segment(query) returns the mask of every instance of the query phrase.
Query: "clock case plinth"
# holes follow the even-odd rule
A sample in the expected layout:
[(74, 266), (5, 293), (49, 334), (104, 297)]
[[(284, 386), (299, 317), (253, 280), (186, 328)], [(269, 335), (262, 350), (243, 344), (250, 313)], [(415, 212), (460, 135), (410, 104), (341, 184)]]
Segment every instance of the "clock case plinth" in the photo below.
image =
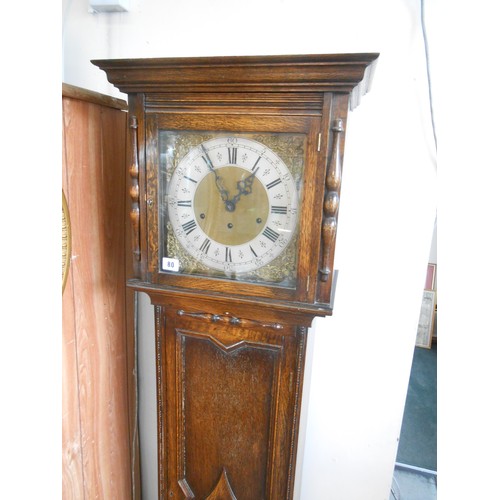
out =
[[(91, 62), (105, 71), (110, 82), (129, 96), (129, 124), (128, 159), (130, 177), (131, 225), (135, 275), (128, 286), (148, 294), (155, 308), (157, 378), (159, 498), (257, 499), (292, 499), (307, 330), (314, 318), (332, 313), (333, 266), (347, 115), (368, 89), (378, 54), (321, 55), (100, 60)], [(299, 131), (307, 136), (307, 151), (297, 249), (297, 277), (295, 286), (287, 288), (263, 282), (253, 283), (161, 272), (158, 261), (158, 200), (151, 196), (157, 182), (157, 144), (153, 122), (166, 120), (180, 130), (215, 130), (236, 134), (250, 131), (275, 132)]]

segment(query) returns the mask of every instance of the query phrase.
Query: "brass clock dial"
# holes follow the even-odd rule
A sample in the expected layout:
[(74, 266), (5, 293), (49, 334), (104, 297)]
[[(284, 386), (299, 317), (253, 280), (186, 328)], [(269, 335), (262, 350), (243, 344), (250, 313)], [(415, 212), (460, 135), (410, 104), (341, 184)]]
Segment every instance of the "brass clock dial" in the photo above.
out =
[(228, 277), (232, 279), (279, 282), (295, 273), (296, 246), (301, 184), (304, 161), (304, 135), (268, 134), (239, 135), (219, 133), (193, 134), (175, 133), (165, 142), (164, 155), (168, 157), (169, 151), (176, 150), (166, 161), (166, 180), (162, 199), (167, 237), (167, 250), (161, 259), (161, 268), (163, 272), (188, 270), (197, 274)]
[(211, 269), (242, 273), (256, 270), (273, 260), (287, 247), (295, 231), (297, 220), (297, 192), (292, 175), (282, 159), (266, 146), (254, 140), (229, 136), (212, 139), (193, 148), (179, 163), (172, 177), (168, 194), (168, 204), (169, 218), (179, 242), (189, 254)]

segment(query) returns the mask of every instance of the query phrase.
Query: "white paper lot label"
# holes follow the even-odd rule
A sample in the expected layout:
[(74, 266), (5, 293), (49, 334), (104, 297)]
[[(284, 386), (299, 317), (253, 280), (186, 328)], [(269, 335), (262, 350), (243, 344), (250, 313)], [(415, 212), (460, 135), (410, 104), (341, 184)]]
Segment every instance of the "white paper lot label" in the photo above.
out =
[(178, 272), (179, 270), (179, 260), (165, 257), (163, 257), (162, 260), (162, 271)]

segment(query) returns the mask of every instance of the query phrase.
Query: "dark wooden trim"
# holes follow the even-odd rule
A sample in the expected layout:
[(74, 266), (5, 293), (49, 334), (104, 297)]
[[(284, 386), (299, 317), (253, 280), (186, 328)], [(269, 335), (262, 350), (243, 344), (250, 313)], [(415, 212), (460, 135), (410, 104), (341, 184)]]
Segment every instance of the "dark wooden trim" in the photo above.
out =
[(228, 312), (246, 317), (256, 308), (260, 311), (256, 317), (263, 321), (280, 323), (286, 314), (287, 322), (309, 327), (316, 316), (327, 316), (332, 314), (332, 308), (327, 304), (311, 304), (289, 301), (276, 301), (271, 298), (230, 296), (226, 294), (208, 291), (184, 289), (176, 287), (163, 286), (160, 288), (150, 283), (137, 280), (129, 280), (127, 285), (137, 291), (144, 292), (150, 296), (152, 303), (157, 304), (174, 306), (180, 309), (185, 309), (187, 304), (193, 304), (198, 312), (203, 311), (223, 315)]
[(125, 93), (146, 92), (160, 92), (164, 93), (179, 92), (267, 92), (286, 91), (301, 92), (322, 91), (353, 92), (352, 106), (357, 105), (360, 98), (369, 88), (374, 61), (378, 58), (378, 54), (364, 53), (366, 54), (334, 54), (275, 56), (251, 56), (200, 58), (170, 58), (91, 60), (92, 63), (105, 71), (110, 82)]

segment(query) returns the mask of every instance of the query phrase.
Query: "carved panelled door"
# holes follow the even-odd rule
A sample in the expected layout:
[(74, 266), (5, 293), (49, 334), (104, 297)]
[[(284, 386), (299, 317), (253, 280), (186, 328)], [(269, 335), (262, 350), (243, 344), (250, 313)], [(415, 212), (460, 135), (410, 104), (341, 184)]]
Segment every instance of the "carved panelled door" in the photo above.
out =
[(206, 313), (192, 313), (156, 306), (158, 376), (159, 450), (160, 496), (195, 498), (253, 500), (273, 498), (288, 498), (293, 486), (296, 439), (305, 343), (306, 328), (246, 321), (227, 315), (219, 316)]

